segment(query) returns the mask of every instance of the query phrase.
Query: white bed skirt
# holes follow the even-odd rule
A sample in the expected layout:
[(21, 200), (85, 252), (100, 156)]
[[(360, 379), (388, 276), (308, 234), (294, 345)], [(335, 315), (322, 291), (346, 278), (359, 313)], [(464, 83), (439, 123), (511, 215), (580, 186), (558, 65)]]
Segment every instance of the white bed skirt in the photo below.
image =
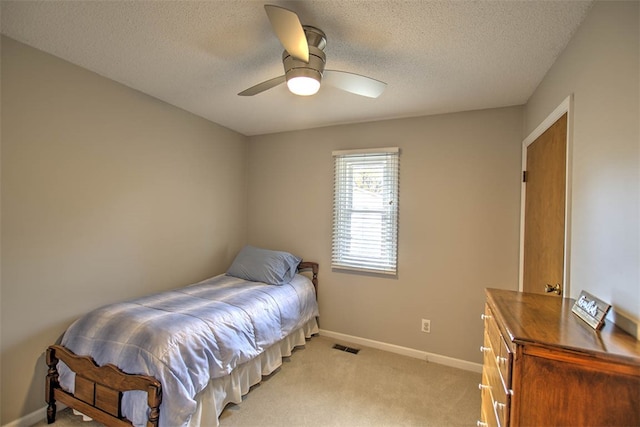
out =
[(211, 380), (206, 388), (196, 396), (197, 405), (196, 412), (192, 415), (188, 427), (213, 426), (219, 426), (218, 418), (228, 403), (240, 404), (243, 396), (249, 392), (250, 387), (261, 382), (262, 377), (270, 374), (282, 365), (282, 358), (290, 356), (294, 348), (305, 345), (305, 339), (319, 332), (316, 318), (312, 318), (306, 324), (266, 350), (259, 356), (239, 366), (228, 376)]

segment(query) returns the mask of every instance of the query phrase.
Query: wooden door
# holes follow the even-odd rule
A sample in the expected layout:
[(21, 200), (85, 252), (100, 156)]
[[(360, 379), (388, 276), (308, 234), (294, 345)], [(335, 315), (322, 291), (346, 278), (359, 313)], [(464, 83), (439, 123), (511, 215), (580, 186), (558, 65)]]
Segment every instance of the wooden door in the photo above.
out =
[[(525, 196), (523, 262), (523, 290), (527, 292), (561, 294), (564, 287), (565, 243), (565, 222), (567, 123), (566, 113), (526, 148)], [(547, 285), (558, 288), (560, 292), (548, 292)]]

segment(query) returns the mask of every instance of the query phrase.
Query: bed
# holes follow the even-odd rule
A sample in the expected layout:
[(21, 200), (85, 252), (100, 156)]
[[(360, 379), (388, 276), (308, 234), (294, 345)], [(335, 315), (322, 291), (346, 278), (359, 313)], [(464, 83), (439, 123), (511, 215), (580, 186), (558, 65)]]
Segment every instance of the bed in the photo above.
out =
[(99, 308), (77, 319), (66, 331), (60, 344), (50, 346), (45, 354), (48, 369), (45, 386), (48, 424), (55, 422), (57, 401), (109, 426), (215, 426), (222, 411), (229, 402), (239, 404), (251, 387), (278, 368), (295, 347), (301, 346), (318, 331), (317, 281), (318, 263), (306, 262), (288, 253), (247, 246), (241, 250), (226, 273), (189, 286)]

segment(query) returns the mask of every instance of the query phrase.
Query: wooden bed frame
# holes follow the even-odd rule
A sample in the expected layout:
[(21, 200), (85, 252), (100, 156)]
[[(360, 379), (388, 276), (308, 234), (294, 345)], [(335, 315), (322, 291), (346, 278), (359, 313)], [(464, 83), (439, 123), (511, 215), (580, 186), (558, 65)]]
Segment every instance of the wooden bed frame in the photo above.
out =
[[(162, 401), (162, 384), (152, 376), (128, 374), (111, 364), (98, 366), (92, 358), (88, 356), (77, 355), (60, 345), (51, 345), (46, 352), (46, 361), (48, 368), (45, 386), (45, 399), (48, 405), (47, 410), (47, 420), (48, 424), (54, 423), (56, 416), (56, 401), (60, 401), (69, 407), (77, 410), (99, 422), (109, 426), (132, 426), (131, 422), (122, 415), (121, 406), (122, 396), (125, 391), (140, 390), (147, 392), (148, 398), (149, 414), (147, 427), (157, 427), (159, 419), (159, 407)], [(64, 391), (59, 384), (59, 374), (57, 370), (58, 361), (62, 361), (76, 374), (74, 394)], [(317, 296), (317, 285), (318, 263), (312, 262), (301, 262), (298, 268), (299, 272), (311, 270), (312, 280)]]

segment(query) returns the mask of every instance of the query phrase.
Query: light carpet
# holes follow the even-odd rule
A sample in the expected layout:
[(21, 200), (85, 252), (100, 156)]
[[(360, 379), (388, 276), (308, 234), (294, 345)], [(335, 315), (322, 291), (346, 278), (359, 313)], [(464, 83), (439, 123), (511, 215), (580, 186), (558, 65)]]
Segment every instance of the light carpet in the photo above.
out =
[[(333, 349), (334, 340), (317, 335), (283, 361), (282, 367), (251, 389), (240, 405), (228, 405), (220, 416), (220, 427), (247, 426), (400, 426), (475, 426), (480, 412), (479, 374), (362, 346), (358, 355)], [(91, 427), (101, 425), (95, 422), (83, 422), (81, 416), (74, 416), (68, 409), (59, 412), (55, 427)], [(46, 427), (46, 420), (33, 426)]]

